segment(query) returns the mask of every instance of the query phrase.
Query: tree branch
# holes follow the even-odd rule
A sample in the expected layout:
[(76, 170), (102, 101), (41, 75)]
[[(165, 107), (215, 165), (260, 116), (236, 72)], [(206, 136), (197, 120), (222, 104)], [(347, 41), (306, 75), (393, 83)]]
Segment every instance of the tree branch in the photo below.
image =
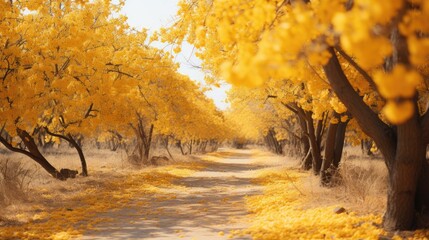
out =
[(0, 141), (5, 147), (11, 151), (23, 154), (31, 158), (34, 158), (35, 156), (29, 152), (24, 150), (20, 148), (15, 147), (4, 138), (0, 135)]
[(330, 46), (329, 50), (331, 57), (326, 65), (323, 66), (326, 75), (334, 92), (355, 118), (363, 131), (374, 140), (386, 159), (386, 163), (387, 165), (391, 164), (395, 157), (396, 150), (395, 146), (396, 138), (392, 128), (379, 119), (378, 115), (374, 112), (371, 109), (358, 94), (348, 80), (342, 69), (336, 54), (334, 48)]
[(335, 49), (340, 55), (356, 69), (368, 82), (373, 89), (374, 90), (378, 92), (377, 87), (374, 81), (370, 75), (354, 61), (352, 57), (350, 56), (345, 52), (343, 50), (340, 46), (336, 46)]
[(291, 111), (296, 114), (298, 114), (298, 111), (289, 104), (287, 104), (283, 102), (280, 103), (285, 106), (285, 107)]
[(44, 127), (44, 129), (46, 132), (47, 133), (52, 136), (60, 138), (66, 140), (67, 142), (71, 142), (71, 139), (70, 139), (63, 135), (54, 133), (49, 131), (50, 130), (46, 127)]

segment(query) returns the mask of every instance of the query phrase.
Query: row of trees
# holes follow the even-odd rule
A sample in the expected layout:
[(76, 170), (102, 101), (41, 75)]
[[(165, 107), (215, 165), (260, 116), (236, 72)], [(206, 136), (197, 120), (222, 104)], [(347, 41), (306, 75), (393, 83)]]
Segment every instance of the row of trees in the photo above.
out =
[[(180, 2), (179, 19), (172, 28), (163, 30), (162, 37), (166, 41), (178, 44), (186, 40), (195, 45), (199, 57), (203, 59), (203, 68), (211, 73), (213, 79), (225, 79), (232, 84), (259, 87), (258, 93), (249, 96), (246, 106), (255, 106), (255, 102), (271, 102), (261, 108), (272, 108), (275, 114), (289, 111), (290, 117), (287, 124), (296, 124), (305, 136), (297, 135), (311, 160), (304, 160), (304, 167), (311, 167), (316, 175), (338, 164), (344, 142), (345, 127), (352, 124), (358, 139), (361, 131), (373, 140), (384, 157), (389, 175), (389, 186), (386, 211), (383, 223), (387, 230), (410, 229), (417, 226), (418, 216), (426, 214), (429, 204), (428, 164), (426, 160), (426, 150), (429, 134), (428, 95), (429, 25), (429, 5), (428, 1), (410, 0), (387, 1), (345, 0), (277, 0), (273, 1), (257, 0), (235, 0), (227, 1), (185, 0)], [(326, 135), (324, 157), (321, 153), (322, 135)], [(272, 129), (261, 129), (273, 136)], [(280, 118), (277, 124), (285, 119), (285, 115), (279, 114)]]
[(49, 146), (56, 142), (65, 141), (76, 148), (82, 164), (82, 174), (87, 176), (88, 172), (82, 146), (84, 139), (97, 139), (97, 142), (109, 141), (115, 138), (120, 143), (134, 144), (130, 154), (140, 163), (148, 163), (155, 136), (166, 141), (166, 148), (173, 140), (192, 146), (198, 145), (202, 150), (210, 143), (224, 139), (229, 132), (222, 115), (216, 108), (212, 101), (205, 97), (198, 86), (186, 76), (179, 74), (170, 53), (149, 46), (150, 41), (145, 30), (132, 29), (126, 23), (126, 18), (118, 13), (123, 4), (123, 0), (115, 4), (110, 1), (76, 1), (68, 0), (32, 1), (0, 1), (0, 115), (0, 142), (11, 151), (24, 154), (35, 161), (54, 177), (63, 180), (68, 176), (59, 171), (47, 160), (39, 149), (42, 146)]

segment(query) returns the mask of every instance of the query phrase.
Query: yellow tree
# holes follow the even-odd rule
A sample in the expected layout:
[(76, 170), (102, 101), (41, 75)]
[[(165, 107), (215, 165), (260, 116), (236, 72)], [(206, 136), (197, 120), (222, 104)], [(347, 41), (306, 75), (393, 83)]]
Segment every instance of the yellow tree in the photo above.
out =
[[(19, 22), (13, 30), (24, 40), (19, 49), (24, 53), (19, 60), (19, 71), (14, 71), (13, 79), (2, 84), (9, 85), (15, 85), (19, 88), (14, 91), (7, 90), (3, 92), (8, 99), (14, 99), (15, 103), (13, 108), (3, 110), (7, 110), (14, 114), (4, 120), (5, 130), (11, 137), (15, 137), (15, 131), (27, 147), (28, 151), (18, 150), (11, 142), (4, 139), (3, 143), (13, 150), (25, 153), (37, 161), (52, 175), (59, 178), (64, 178), (43, 156), (37, 148), (33, 136), (45, 131), (54, 136), (66, 140), (77, 149), (82, 165), (82, 174), (87, 176), (87, 167), (80, 140), (85, 136), (94, 135), (98, 131), (97, 116), (103, 104), (111, 95), (103, 86), (108, 85), (109, 75), (112, 68), (109, 63), (114, 50), (112, 46), (115, 34), (124, 34), (124, 18), (111, 18), (112, 11), (120, 9), (107, 2), (99, 1), (83, 4), (71, 1), (50, 1), (39, 4), (29, 1), (24, 5), (16, 4), (17, 11), (21, 13)], [(24, 8), (32, 10), (28, 13), (22, 14)]]
[[(322, 166), (321, 143), (326, 121), (337, 108), (332, 109), (330, 99), (334, 94), (329, 91), (326, 78), (322, 78), (323, 73), (321, 67), (315, 66), (320, 58), (315, 53), (308, 59), (299, 63), (299, 68), (292, 68), (297, 74), (285, 74), (284, 69), (279, 69), (273, 65), (273, 70), (278, 69), (280, 72), (261, 70), (263, 58), (253, 58), (259, 48), (256, 44), (267, 29), (274, 27), (278, 20), (276, 11), (282, 15), (282, 8), (285, 2), (276, 6), (277, 2), (252, 1), (244, 3), (240, 1), (231, 1), (227, 3), (214, 1), (205, 2), (197, 1), (184, 2), (179, 12), (180, 20), (170, 29), (161, 31), (164, 40), (179, 44), (185, 39), (204, 50), (196, 54), (203, 59), (203, 68), (212, 74), (212, 78), (224, 78), (235, 84), (251, 86), (256, 86), (267, 80), (274, 79), (267, 84), (270, 89), (275, 89), (283, 83), (291, 87), (285, 92), (277, 91), (282, 98), (281, 102), (300, 118), (306, 137), (304, 141), (309, 141), (311, 153), (308, 158), (315, 174), (319, 174)], [(342, 132), (336, 142), (342, 142), (344, 134), (341, 127), (338, 131)], [(342, 145), (337, 143), (338, 152), (342, 152)], [(292, 97), (288, 96), (287, 92), (297, 96)], [(302, 87), (301, 94), (296, 94)]]
[[(39, 115), (41, 109), (37, 106), (43, 106), (45, 93), (45, 83), (41, 74), (34, 74), (33, 70), (36, 68), (41, 69), (44, 64), (33, 61), (35, 56), (30, 53), (32, 45), (27, 43), (27, 36), (23, 30), (27, 29), (30, 23), (23, 13), (24, 9), (34, 10), (34, 4), (30, 1), (23, 5), (18, 2), (11, 1), (6, 4), (8, 9), (2, 9), (2, 12), (15, 14), (13, 18), (9, 18), (9, 32), (2, 32), (2, 39), (6, 39), (5, 47), (2, 51), (2, 70), (3, 76), (1, 96), (2, 106), (1, 110), (3, 115), (2, 122), (3, 126), (2, 131), (1, 142), (10, 150), (25, 154), (30, 157), (38, 163), (48, 172), (53, 176), (60, 179), (65, 179), (44, 157), (38, 149), (36, 144), (30, 133), (37, 125)], [(13, 141), (16, 135), (27, 149), (20, 147)], [(14, 36), (19, 36), (19, 38), (14, 39)]]
[(109, 100), (108, 95), (101, 86), (108, 85), (110, 79), (107, 73), (111, 68), (109, 61), (113, 53), (114, 49), (111, 45), (114, 40), (115, 33), (119, 35), (124, 27), (122, 23), (124, 19), (110, 17), (115, 8), (109, 3), (98, 1), (81, 6), (68, 1), (52, 1), (38, 7), (37, 11), (24, 16), (27, 28), (22, 30), (26, 34), (28, 47), (27, 54), (33, 57), (33, 62), (39, 64), (40, 68), (34, 67), (30, 70), (32, 75), (42, 79), (46, 82), (45, 88), (46, 92), (43, 96), (44, 104), (38, 107), (45, 110), (39, 124), (48, 134), (67, 141), (78, 151), (82, 166), (82, 175), (87, 176), (88, 172), (82, 146), (83, 137), (93, 137), (97, 132), (100, 119), (99, 114), (104, 102)]
[[(384, 157), (389, 173), (389, 186), (387, 208), (383, 225), (388, 229), (411, 229), (416, 223), (416, 213), (428, 208), (429, 200), (429, 190), (426, 183), (428, 178), (428, 167), (425, 159), (429, 122), (426, 111), (427, 94), (424, 84), (427, 75), (425, 70), (428, 62), (428, 23), (422, 19), (427, 19), (429, 12), (429, 4), (425, 1), (369, 1), (365, 0), (333, 1), (322, 0), (316, 1), (265, 1), (261, 0), (243, 1), (239, 0), (227, 1), (196, 1), (182, 1), (179, 13), (180, 19), (176, 25), (176, 29), (164, 35), (166, 39), (173, 42), (183, 40), (187, 34), (187, 39), (201, 49), (200, 56), (204, 59), (206, 68), (210, 68), (215, 75), (223, 75), (229, 82), (257, 85), (268, 79), (279, 81), (286, 79), (303, 81), (317, 85), (323, 79), (357, 121), (364, 132), (374, 140)], [(308, 76), (308, 66), (324, 74), (320, 79)]]
[(173, 62), (172, 57), (169, 53), (145, 45), (147, 35), (143, 32), (132, 31), (131, 33), (118, 35), (115, 41), (116, 50), (109, 64), (112, 68), (107, 71), (115, 78), (109, 85), (105, 85), (106, 89), (113, 89), (115, 93), (113, 105), (103, 106), (106, 110), (100, 109), (100, 115), (107, 114), (100, 119), (109, 119), (100, 124), (108, 126), (102, 128), (121, 132), (123, 137), (130, 137), (130, 133), (134, 133), (137, 143), (130, 157), (140, 163), (149, 163), (151, 150), (155, 136), (170, 136), (176, 139), (188, 142), (191, 149), (193, 143), (197, 141), (201, 143), (211, 139), (207, 127), (210, 123), (214, 122), (219, 118), (215, 113), (214, 103), (206, 98), (195, 83), (187, 77), (182, 75), (177, 72), (178, 65)]

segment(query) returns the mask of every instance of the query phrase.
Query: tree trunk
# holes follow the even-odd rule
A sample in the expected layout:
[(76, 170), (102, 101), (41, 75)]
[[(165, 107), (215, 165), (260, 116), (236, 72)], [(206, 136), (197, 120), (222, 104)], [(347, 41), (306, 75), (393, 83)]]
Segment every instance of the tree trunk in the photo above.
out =
[[(329, 124), (326, 141), (325, 148), (325, 157), (323, 160), (321, 171), (321, 186), (330, 186), (332, 177), (336, 172), (340, 163), (342, 155), (344, 144), (346, 128), (349, 121), (348, 119), (346, 122), (332, 123)], [(333, 117), (339, 119), (341, 115), (334, 113)]]
[(70, 134), (68, 134), (68, 137), (69, 141), (76, 150), (77, 150), (81, 163), (82, 172), (81, 175), (86, 177), (87, 176), (88, 176), (87, 164), (86, 161), (82, 148), (82, 146), (76, 142), (72, 135)]
[(0, 142), (7, 148), (12, 151), (20, 153), (25, 155), (29, 157), (35, 161), (52, 176), (57, 179), (62, 180), (66, 180), (66, 177), (62, 175), (59, 171), (57, 171), (55, 167), (50, 164), (47, 160), (40, 152), (34, 140), (34, 138), (29, 135), (26, 131), (19, 129), (17, 129), (17, 133), (28, 150), (28, 151), (12, 146), (6, 139), (1, 136), (0, 137)]
[[(332, 163), (334, 162), (336, 135), (338, 127), (338, 123), (330, 123), (328, 128), (326, 141), (325, 146), (325, 157), (324, 157), (322, 165), (320, 175), (321, 173), (321, 178), (320, 178), (322, 187), (323, 186), (329, 186), (331, 182), (332, 174)], [(340, 114), (334, 114), (333, 118), (338, 118)]]
[(287, 104), (286, 103), (282, 103), (284, 106), (292, 112), (295, 113), (298, 119), (298, 122), (301, 129), (301, 141), (303, 145), (303, 154), (305, 154), (301, 162), (302, 162), (301, 166), (303, 170), (307, 170), (311, 169), (312, 161), (312, 157), (310, 145), (309, 133), (307, 125), (307, 121), (305, 113), (305, 111), (295, 103), (291, 103)]
[(80, 159), (82, 171), (81, 175), (84, 176), (88, 176), (87, 164), (86, 161), (81, 145), (75, 140), (71, 134), (69, 134), (66, 136), (64, 135), (51, 132), (49, 130), (46, 126), (45, 128), (45, 132), (50, 135), (67, 141), (71, 147), (75, 148), (78, 153)]
[(306, 154), (301, 161), (301, 169), (308, 171), (309, 170), (312, 168), (312, 156), (310, 147), (309, 147)]
[(266, 138), (267, 143), (272, 152), (273, 152), (279, 155), (283, 154), (283, 150), (281, 146), (281, 145), (277, 139), (275, 135), (276, 135), (275, 130), (271, 128), (268, 132)]
[(140, 163), (148, 164), (149, 163), (150, 151), (152, 143), (153, 133), (154, 129), (154, 125), (152, 123), (150, 126), (149, 131), (146, 131), (144, 123), (142, 118), (139, 116), (137, 127), (137, 128), (132, 125), (131, 126), (135, 132), (137, 140), (136, 148), (135, 148), (134, 152), (138, 151), (138, 156)]
[(328, 118), (326, 113), (324, 113), (322, 119), (318, 120), (317, 121), (316, 129), (315, 134), (317, 144), (319, 147), (320, 152), (321, 152), (323, 148), (322, 143), (322, 141), (324, 133), (326, 122)]
[(363, 139), (365, 140), (361, 140), (361, 146), (362, 154), (366, 154), (368, 156), (372, 156), (373, 154), (371, 150), (372, 145), (372, 141), (367, 139)]
[(342, 156), (344, 146), (346, 129), (348, 124), (350, 120), (345, 121), (347, 122), (340, 122), (337, 129), (335, 143), (334, 158), (333, 165), (335, 169), (338, 169)]
[(389, 169), (389, 184), (387, 205), (387, 209), (383, 219), (384, 227), (389, 230), (406, 230), (410, 229), (414, 226), (416, 213), (415, 199), (418, 180), (420, 176), (423, 164), (425, 160), (426, 150), (423, 143), (420, 127), (416, 113), (415, 116), (404, 124), (398, 126), (397, 131), (397, 146), (395, 159), (393, 164)]
[(321, 167), (322, 161), (320, 150), (320, 145), (318, 145), (318, 142), (316, 138), (314, 124), (311, 115), (313, 114), (310, 112), (306, 112), (306, 119), (307, 123), (308, 135), (311, 151), (312, 159), (312, 168), (313, 172), (315, 175), (319, 175)]
[(186, 155), (186, 153), (184, 152), (182, 144), (180, 140), (179, 140), (177, 145), (178, 145), (181, 151), (182, 155)]
[(164, 141), (164, 144), (166, 145), (164, 145), (168, 154), (173, 161), (174, 159), (169, 149), (169, 138), (167, 135)]
[(144, 150), (143, 160), (147, 162), (149, 160), (150, 152), (150, 147), (145, 147)]
[[(324, 67), (325, 73), (332, 88), (336, 94), (357, 121), (364, 132), (374, 140), (384, 157), (386, 165), (389, 171), (389, 184), (386, 213), (383, 218), (383, 226), (388, 230), (411, 230), (416, 222), (416, 212), (420, 206), (429, 206), (429, 201), (427, 197), (429, 192), (429, 187), (427, 183), (421, 183), (429, 176), (426, 174), (421, 175), (425, 167), (425, 154), (427, 142), (423, 141), (423, 131), (427, 125), (420, 124), (419, 113), (415, 99), (415, 115), (405, 123), (397, 126), (396, 132), (391, 128), (380, 120), (377, 114), (372, 111), (370, 107), (365, 104), (362, 98), (354, 89), (349, 82), (342, 69), (334, 50), (330, 47), (331, 58)], [(427, 118), (423, 118), (422, 122), (426, 122)], [(417, 190), (418, 181), (420, 184)]]

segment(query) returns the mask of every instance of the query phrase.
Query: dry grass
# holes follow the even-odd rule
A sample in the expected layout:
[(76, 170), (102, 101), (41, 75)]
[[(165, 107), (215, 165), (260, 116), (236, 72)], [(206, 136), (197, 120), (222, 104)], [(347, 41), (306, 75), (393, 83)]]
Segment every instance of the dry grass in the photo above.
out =
[[(35, 215), (41, 212), (46, 212), (52, 209), (57, 209), (66, 206), (66, 203), (80, 194), (87, 189), (101, 189), (106, 188), (106, 184), (133, 174), (138, 173), (140, 169), (137, 169), (128, 162), (126, 152), (118, 150), (116, 152), (105, 149), (85, 148), (84, 151), (87, 161), (89, 176), (85, 177), (78, 176), (74, 179), (69, 179), (66, 181), (60, 181), (53, 178), (35, 162), (27, 157), (20, 154), (12, 153), (0, 149), (0, 172), (7, 159), (9, 166), (14, 168), (13, 173), (17, 169), (22, 172), (7, 187), (3, 187), (4, 181), (0, 175), (0, 226), (25, 223), (32, 220)], [(75, 169), (81, 172), (81, 164), (77, 153), (74, 149), (66, 147), (54, 148), (44, 151), (44, 155), (52, 165), (58, 169), (64, 168)], [(174, 164), (185, 162), (195, 161), (195, 158), (188, 156), (181, 156), (178, 150), (173, 150), (174, 160), (170, 160), (167, 164)], [(155, 149), (152, 154), (158, 156), (167, 156), (162, 149)], [(155, 168), (152, 165), (145, 168)]]
[(21, 200), (26, 199), (28, 191), (34, 172), (26, 167), (25, 167), (23, 163), (19, 161), (13, 161), (9, 158), (0, 161), (0, 206), (5, 206)]
[(371, 157), (365, 156), (360, 153), (360, 149), (352, 148), (348, 147), (339, 169), (339, 174), (334, 177), (334, 187), (330, 188), (320, 187), (320, 177), (311, 175), (304, 180), (303, 191), (306, 192), (311, 200), (308, 207), (330, 205), (334, 204), (343, 206), (348, 210), (363, 214), (371, 213), (382, 214), (385, 208), (387, 187), (387, 170), (382, 160), (378, 157)]

